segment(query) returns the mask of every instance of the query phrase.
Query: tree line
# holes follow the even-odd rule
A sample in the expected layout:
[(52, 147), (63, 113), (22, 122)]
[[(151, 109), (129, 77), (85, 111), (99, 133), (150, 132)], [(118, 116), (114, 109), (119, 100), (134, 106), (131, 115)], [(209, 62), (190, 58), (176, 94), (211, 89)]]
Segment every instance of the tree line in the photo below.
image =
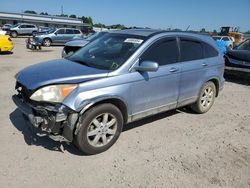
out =
[(95, 24), (94, 22), (93, 24), (93, 20), (92, 17), (88, 16), (83, 16), (79, 17), (74, 14), (68, 15), (68, 14), (52, 15), (46, 12), (41, 12), (40, 14), (33, 10), (27, 10), (25, 11), (24, 12), (24, 13), (40, 15), (54, 16), (63, 17), (79, 19), (83, 21), (83, 23), (87, 23), (88, 24), (92, 27), (96, 27), (112, 29), (127, 29), (127, 27), (123, 25), (119, 24), (113, 25), (107, 25), (99, 23)]
[[(50, 15), (49, 13), (45, 12), (41, 12), (40, 15), (54, 16), (63, 17), (79, 19), (83, 21), (83, 23), (87, 23), (88, 24), (92, 27), (104, 28), (113, 29), (125, 29), (138, 28), (136, 27), (127, 27), (121, 24), (110, 25), (106, 25), (101, 23), (94, 23), (92, 17), (88, 16), (85, 16), (79, 17), (74, 14), (69, 14), (71, 15), (66, 14), (54, 15)], [(36, 11), (32, 10), (27, 10), (23, 13), (35, 14), (39, 15), (38, 14)], [(210, 33), (210, 32), (205, 30), (205, 28), (203, 28), (198, 32), (205, 33)], [(180, 31), (182, 30), (177, 28), (175, 29), (170, 29), (168, 30), (176, 31)], [(214, 29), (212, 33), (217, 34), (217, 31), (215, 30)], [(246, 34), (250, 34), (250, 30), (246, 32), (244, 33)], [(192, 32), (196, 32), (198, 31), (194, 31)]]

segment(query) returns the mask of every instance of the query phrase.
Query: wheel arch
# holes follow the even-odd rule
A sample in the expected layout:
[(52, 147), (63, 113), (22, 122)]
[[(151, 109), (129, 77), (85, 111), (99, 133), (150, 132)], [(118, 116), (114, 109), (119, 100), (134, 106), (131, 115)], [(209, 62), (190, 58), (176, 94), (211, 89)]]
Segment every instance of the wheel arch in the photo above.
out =
[(93, 107), (97, 105), (107, 103), (115, 105), (121, 112), (123, 116), (123, 119), (124, 123), (127, 123), (128, 119), (128, 110), (126, 102), (120, 98), (118, 97), (107, 97), (103, 98), (100, 98), (95, 100), (91, 102), (86, 105), (80, 110), (77, 122), (74, 133), (75, 136), (77, 134), (81, 127), (79, 123), (78, 123), (82, 115), (87, 111)]
[(124, 119), (124, 123), (126, 123), (128, 119), (128, 106), (126, 102), (122, 99), (119, 97), (114, 96), (110, 97), (105, 97), (96, 99), (92, 101), (86, 105), (81, 109), (80, 114), (82, 114), (84, 113), (91, 108), (95, 106), (100, 104), (109, 103), (114, 105), (120, 110), (122, 114)]
[(42, 42), (43, 42), (47, 39), (48, 39), (52, 42), (51, 43), (53, 42), (51, 38), (50, 37), (46, 37), (44, 38), (43, 38)]
[(216, 97), (218, 97), (220, 87), (219, 84), (219, 79), (214, 77), (215, 78), (210, 78), (210, 79), (206, 81), (206, 83), (210, 81), (214, 83), (216, 88)]

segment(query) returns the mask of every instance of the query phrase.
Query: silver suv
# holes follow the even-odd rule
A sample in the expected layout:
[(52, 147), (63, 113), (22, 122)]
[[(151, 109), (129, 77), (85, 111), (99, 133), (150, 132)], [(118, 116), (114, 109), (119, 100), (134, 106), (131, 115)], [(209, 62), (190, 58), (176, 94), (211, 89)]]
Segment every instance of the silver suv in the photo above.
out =
[(32, 24), (22, 23), (23, 24), (18, 24), (13, 26), (13, 27), (10, 28), (10, 35), (14, 38), (18, 36), (19, 35), (34, 35), (38, 30), (37, 26)]
[(82, 38), (82, 33), (79, 29), (71, 28), (61, 28), (57, 29), (52, 29), (45, 33), (36, 35), (34, 38), (35, 41), (44, 45), (45, 46), (49, 47), (50, 46), (53, 44), (63, 44), (73, 39), (78, 39)]
[(151, 115), (188, 105), (197, 113), (205, 113), (210, 109), (223, 86), (224, 60), (215, 43), (210, 37), (188, 33), (180, 33), (146, 29), (144, 30), (133, 30), (111, 31), (91, 42), (65, 59), (60, 59), (33, 65), (19, 72), (16, 76), (16, 85), (17, 95), (13, 95), (13, 100), (30, 123), (47, 134), (54, 139), (62, 137), (70, 142), (74, 142), (83, 153), (94, 154), (105, 151), (115, 143), (123, 129), (123, 125)]

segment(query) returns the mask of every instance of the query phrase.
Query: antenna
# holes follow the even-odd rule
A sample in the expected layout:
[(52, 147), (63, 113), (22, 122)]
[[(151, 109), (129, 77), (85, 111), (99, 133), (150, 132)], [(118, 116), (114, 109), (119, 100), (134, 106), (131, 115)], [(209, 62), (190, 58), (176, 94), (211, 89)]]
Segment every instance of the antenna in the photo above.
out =
[(189, 25), (186, 30), (187, 32), (190, 27), (190, 25)]

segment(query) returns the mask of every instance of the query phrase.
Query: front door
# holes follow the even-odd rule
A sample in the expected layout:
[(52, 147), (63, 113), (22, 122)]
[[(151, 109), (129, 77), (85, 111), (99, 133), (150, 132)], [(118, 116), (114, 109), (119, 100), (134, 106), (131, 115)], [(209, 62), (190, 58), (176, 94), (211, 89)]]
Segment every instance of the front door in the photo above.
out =
[(64, 41), (65, 33), (65, 29), (60, 29), (56, 31), (53, 37), (53, 42), (56, 43), (62, 43)]
[(167, 37), (169, 38), (162, 39), (156, 42), (147, 49), (140, 58), (140, 62), (147, 61), (153, 61), (158, 63), (159, 67), (158, 71), (154, 72), (134, 72), (130, 74), (133, 76), (135, 81), (131, 86), (130, 94), (131, 98), (131, 115), (137, 115), (145, 113), (148, 115), (152, 112), (158, 109), (164, 109), (172, 108), (176, 107), (179, 93), (179, 87), (181, 68), (178, 62), (179, 52), (177, 44), (176, 38), (171, 38)]

